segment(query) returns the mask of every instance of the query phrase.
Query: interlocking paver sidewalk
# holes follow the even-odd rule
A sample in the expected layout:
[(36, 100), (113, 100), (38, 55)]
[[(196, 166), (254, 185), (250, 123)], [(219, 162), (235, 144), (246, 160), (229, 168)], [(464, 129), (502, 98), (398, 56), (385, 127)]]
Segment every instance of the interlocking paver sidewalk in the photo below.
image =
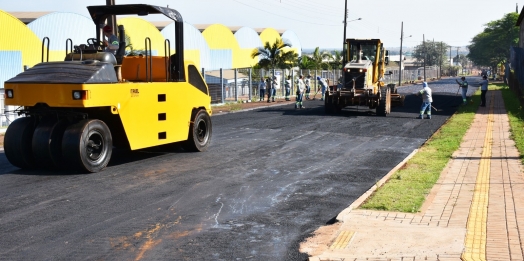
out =
[(411, 214), (357, 209), (358, 205), (364, 198), (357, 200), (348, 210), (341, 212), (337, 218), (339, 222), (330, 236), (320, 236), (321, 232), (302, 245), (302, 250), (311, 254), (310, 260), (320, 261), (336, 260), (524, 260), (524, 198), (521, 194), (524, 189), (523, 168), (519, 158), (519, 154), (510, 135), (509, 122), (500, 91), (488, 91), (488, 107), (480, 107), (459, 148), (453, 155), (427, 199), (420, 213)]

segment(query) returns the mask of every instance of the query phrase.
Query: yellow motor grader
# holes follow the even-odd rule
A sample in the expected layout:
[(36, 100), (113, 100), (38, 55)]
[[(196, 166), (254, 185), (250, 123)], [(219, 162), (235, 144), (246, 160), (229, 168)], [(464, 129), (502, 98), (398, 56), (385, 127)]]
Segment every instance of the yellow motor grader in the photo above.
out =
[(345, 61), (350, 61), (343, 66), (343, 75), (339, 85), (328, 89), (325, 96), (325, 111), (330, 114), (338, 112), (347, 106), (367, 106), (371, 109), (376, 109), (376, 115), (385, 116), (391, 112), (392, 105), (403, 104), (404, 96), (399, 95), (393, 87), (387, 87), (383, 81), (385, 73), (385, 69), (389, 59), (387, 53), (384, 49), (383, 45), (379, 39), (346, 39), (346, 46)]
[(179, 12), (168, 8), (143, 4), (87, 7), (96, 26), (102, 24), (111, 15), (137, 15), (162, 14), (175, 22), (175, 49), (172, 55), (169, 40), (164, 41), (165, 50), (164, 56), (152, 56), (150, 38), (145, 38), (146, 50), (144, 56), (125, 56), (125, 33), (123, 26), (119, 26), (119, 48), (116, 54), (104, 52), (100, 29), (96, 30), (97, 38), (89, 38), (86, 43), (73, 47), (63, 61), (40, 63), (5, 82), (5, 104), (19, 106), (17, 112), (22, 116), (10, 124), (5, 134), (4, 148), (6, 156), (10, 163), (19, 168), (60, 168), (67, 167), (89, 172), (97, 172), (105, 168), (109, 162), (114, 146), (134, 150), (177, 142), (181, 142), (187, 151), (205, 151), (210, 143), (212, 128), (209, 90), (201, 74), (192, 62), (184, 60), (183, 20)]

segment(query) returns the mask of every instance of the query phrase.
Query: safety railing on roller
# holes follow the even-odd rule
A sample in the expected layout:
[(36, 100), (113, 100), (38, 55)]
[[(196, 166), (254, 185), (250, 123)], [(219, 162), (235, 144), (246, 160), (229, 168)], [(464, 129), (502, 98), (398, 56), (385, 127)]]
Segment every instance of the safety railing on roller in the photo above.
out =
[(170, 68), (171, 62), (171, 54), (170, 45), (170, 41), (169, 39), (165, 39), (164, 46), (165, 56), (166, 68), (166, 82), (169, 82), (171, 79), (171, 72)]
[(50, 61), (49, 60), (49, 47), (50, 39), (48, 37), (44, 37), (42, 43), (42, 52), (41, 61), (44, 62), (44, 49), (46, 41), (47, 39), (47, 58), (46, 62)]
[(146, 37), (145, 40), (145, 51), (146, 77), (146, 81), (151, 82), (152, 82), (152, 58), (151, 39), (148, 37)]
[[(68, 53), (72, 53), (73, 51), (73, 43), (72, 39), (68, 38), (66, 41), (66, 57)], [(70, 46), (69, 44), (70, 42)]]

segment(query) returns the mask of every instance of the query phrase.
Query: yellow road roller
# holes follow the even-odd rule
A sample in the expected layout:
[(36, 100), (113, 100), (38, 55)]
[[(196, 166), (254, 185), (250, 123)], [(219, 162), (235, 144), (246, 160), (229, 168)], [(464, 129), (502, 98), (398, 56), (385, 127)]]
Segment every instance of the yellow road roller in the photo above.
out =
[[(75, 45), (62, 61), (41, 62), (5, 82), (5, 104), (19, 106), (17, 112), (21, 117), (11, 123), (5, 133), (4, 148), (6, 157), (13, 166), (25, 169), (41, 168), (46, 169), (66, 168), (90, 172), (98, 172), (105, 168), (109, 162), (114, 147), (135, 150), (178, 142), (188, 151), (204, 151), (208, 148), (212, 135), (211, 100), (208, 87), (194, 63), (184, 60), (183, 18), (178, 11), (168, 8), (143, 4), (87, 7), (96, 26), (96, 38), (87, 39), (85, 44)], [(105, 52), (99, 25), (104, 23), (108, 17), (116, 15), (145, 15), (161, 13), (175, 22), (174, 49), (172, 54), (169, 38), (164, 43), (164, 56), (153, 56), (151, 50), (151, 40), (145, 37), (146, 49), (142, 56), (125, 56), (125, 29), (119, 25), (119, 48), (114, 52)]]

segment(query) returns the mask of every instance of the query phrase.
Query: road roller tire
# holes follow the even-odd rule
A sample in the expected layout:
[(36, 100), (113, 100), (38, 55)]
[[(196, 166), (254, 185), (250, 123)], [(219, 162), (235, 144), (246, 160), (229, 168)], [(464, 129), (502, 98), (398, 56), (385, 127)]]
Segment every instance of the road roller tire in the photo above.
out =
[(204, 110), (199, 110), (194, 116), (191, 122), (188, 136), (188, 140), (183, 143), (183, 147), (186, 151), (195, 152), (201, 152), (206, 151), (209, 145), (211, 139), (212, 133), (212, 126), (211, 119), (208, 113)]
[(90, 172), (98, 172), (102, 170), (106, 167), (110, 160), (112, 152), (112, 137), (109, 129), (103, 121), (92, 119), (87, 119), (71, 125), (66, 128), (62, 140), (62, 156), (63, 160), (70, 168)]
[(6, 157), (11, 164), (19, 168), (26, 169), (35, 167), (35, 161), (32, 150), (32, 139), (36, 124), (35, 118), (29, 117), (24, 117), (17, 119), (11, 123), (6, 131), (4, 138), (4, 149)]
[(32, 140), (32, 149), (36, 164), (41, 167), (46, 168), (62, 168), (62, 141), (63, 135), (68, 125), (67, 120), (58, 120), (53, 117), (51, 118), (43, 119), (36, 128)]

